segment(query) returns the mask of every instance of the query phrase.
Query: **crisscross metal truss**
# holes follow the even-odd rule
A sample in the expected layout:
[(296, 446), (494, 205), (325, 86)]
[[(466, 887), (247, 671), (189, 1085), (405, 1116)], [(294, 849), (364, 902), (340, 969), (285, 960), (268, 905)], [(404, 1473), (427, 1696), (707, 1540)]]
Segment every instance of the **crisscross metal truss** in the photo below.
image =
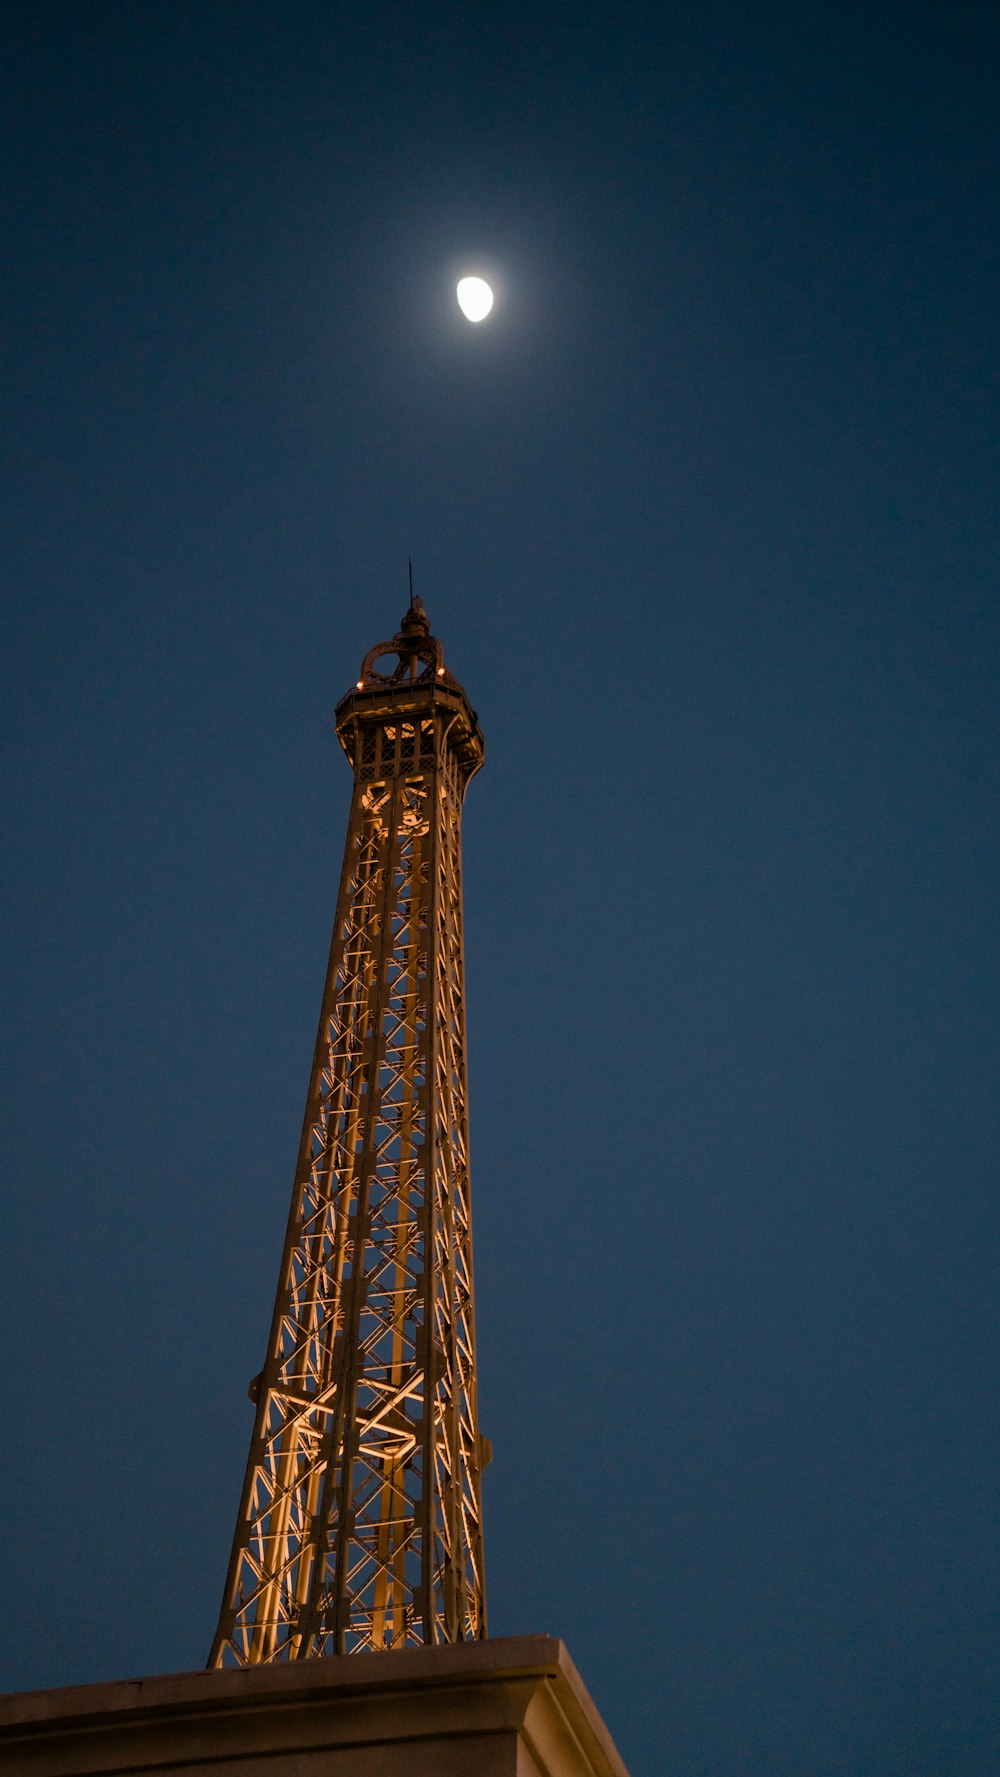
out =
[(482, 1443), (477, 1420), (467, 1121), (461, 870), (461, 805), (470, 766), (453, 745), (454, 716), (431, 695), (404, 720), (357, 721), (354, 730), (355, 787), (332, 948), (268, 1355), (256, 1388), (257, 1413), (221, 1620), (209, 1661), (214, 1667), (481, 1637), (486, 1633), (481, 1514)]

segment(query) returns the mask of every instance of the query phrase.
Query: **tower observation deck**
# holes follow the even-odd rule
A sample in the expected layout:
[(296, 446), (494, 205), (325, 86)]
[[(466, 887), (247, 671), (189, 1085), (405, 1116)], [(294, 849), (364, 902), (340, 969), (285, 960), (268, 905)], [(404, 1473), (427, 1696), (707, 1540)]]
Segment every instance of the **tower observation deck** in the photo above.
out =
[(263, 1369), (250, 1388), (257, 1413), (211, 1666), (237, 1666), (404, 1646), (479, 1640), (486, 1634), (480, 1475), (489, 1451), (478, 1429), (468, 1148), (461, 866), (461, 815), (465, 789), (483, 760), (483, 739), (465, 692), (447, 668), (420, 601), (413, 599), (396, 636), (368, 652), (356, 684), (336, 707), (336, 729), (355, 776), (333, 935), (275, 1306)]

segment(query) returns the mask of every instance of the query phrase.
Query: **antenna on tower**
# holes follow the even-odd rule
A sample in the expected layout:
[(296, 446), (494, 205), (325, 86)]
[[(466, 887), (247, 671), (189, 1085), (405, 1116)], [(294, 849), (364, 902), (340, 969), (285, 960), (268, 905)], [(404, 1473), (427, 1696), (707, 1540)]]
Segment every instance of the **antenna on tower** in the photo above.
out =
[(414, 596), (413, 579), (412, 558), (408, 557), (409, 599), (410, 597), (410, 609), (414, 609)]

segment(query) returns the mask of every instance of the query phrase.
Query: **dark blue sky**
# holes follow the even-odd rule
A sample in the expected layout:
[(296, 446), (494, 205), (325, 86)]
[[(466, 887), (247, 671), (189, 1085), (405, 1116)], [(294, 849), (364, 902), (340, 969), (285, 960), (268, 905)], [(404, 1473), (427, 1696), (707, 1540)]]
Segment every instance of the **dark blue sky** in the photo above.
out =
[[(405, 606), (406, 558), (489, 743), (465, 822), (482, 1423), (497, 1453), (486, 1483), (491, 1630), (564, 1636), (635, 1777), (981, 1777), (996, 1755), (998, 1610), (996, 816), (998, 615), (996, 18), (992, 7), (113, 5), (5, 6), (3, 583), (5, 776), (6, 1560), (5, 1687), (39, 1686), (200, 1666), (216, 1622), (288, 1203), (351, 782), (331, 731), (332, 706)], [(498, 311), (475, 330), (453, 308), (457, 273), (493, 269)]]

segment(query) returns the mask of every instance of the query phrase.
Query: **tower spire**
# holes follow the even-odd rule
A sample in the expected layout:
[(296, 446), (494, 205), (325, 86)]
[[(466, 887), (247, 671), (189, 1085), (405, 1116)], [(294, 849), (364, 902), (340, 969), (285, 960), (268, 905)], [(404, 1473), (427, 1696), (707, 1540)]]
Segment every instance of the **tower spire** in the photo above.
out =
[(275, 1306), (263, 1370), (251, 1388), (257, 1415), (211, 1666), (235, 1665), (486, 1636), (480, 1475), (489, 1451), (478, 1429), (468, 1147), (461, 877), (461, 813), (465, 789), (484, 758), (478, 721), (411, 586), (410, 605), (393, 640), (368, 651), (355, 686), (336, 707), (336, 731), (354, 771), (354, 788), (332, 942)]

